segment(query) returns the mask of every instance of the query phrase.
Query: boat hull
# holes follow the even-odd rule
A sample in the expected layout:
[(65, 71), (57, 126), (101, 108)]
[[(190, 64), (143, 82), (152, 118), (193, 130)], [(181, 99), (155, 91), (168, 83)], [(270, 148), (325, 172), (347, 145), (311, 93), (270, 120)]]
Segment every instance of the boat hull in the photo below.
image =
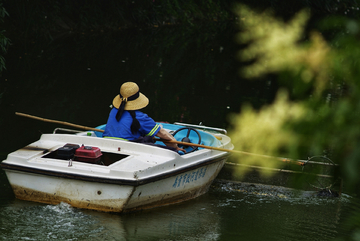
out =
[(227, 158), (224, 158), (205, 166), (183, 172), (160, 181), (150, 183), (136, 187), (136, 188), (124, 210), (127, 212), (158, 207), (181, 202), (195, 198), (204, 194), (207, 192), (211, 184), (222, 168)]
[(227, 158), (220, 158), (215, 160), (209, 160), (201, 165), (175, 172), (166, 176), (136, 182), (122, 185), (120, 180), (118, 185), (115, 180), (102, 181), (96, 180), (92, 181), (81, 177), (72, 177), (68, 176), (62, 177), (53, 173), (40, 173), (19, 170), (15, 167), (4, 168), (16, 198), (24, 200), (50, 204), (58, 204), (62, 202), (68, 203), (74, 207), (109, 212), (129, 212), (158, 207), (181, 202), (195, 198), (207, 192), (212, 182), (220, 171)]
[[(158, 207), (181, 202), (197, 197), (207, 192), (212, 182), (219, 173), (230, 154), (226, 152), (204, 148), (181, 155), (160, 145), (146, 144), (109, 138), (103, 138), (93, 131), (88, 131), (75, 134), (42, 134), (39, 140), (9, 154), (6, 160), (2, 161), (1, 166), (5, 171), (16, 198), (31, 201), (50, 204), (68, 203), (74, 207), (109, 212), (129, 212)], [(207, 146), (233, 149), (230, 138), (225, 135), (208, 133), (199, 130), (198, 135), (186, 130), (175, 135), (180, 139), (187, 134), (193, 143), (200, 142)], [(100, 150), (99, 160), (95, 161), (78, 160), (76, 153), (81, 148), (88, 150), (82, 154), (93, 154), (92, 150)], [(170, 133), (179, 130), (181, 126), (170, 124), (163, 124), (163, 128)], [(75, 156), (72, 157), (74, 149), (75, 146)]]

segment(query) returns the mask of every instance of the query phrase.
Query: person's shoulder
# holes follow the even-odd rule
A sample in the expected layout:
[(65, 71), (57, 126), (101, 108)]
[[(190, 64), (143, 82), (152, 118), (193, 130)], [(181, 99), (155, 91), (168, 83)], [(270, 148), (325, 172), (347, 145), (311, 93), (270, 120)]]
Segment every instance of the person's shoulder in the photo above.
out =
[(141, 111), (137, 110), (135, 110), (136, 116), (149, 116), (147, 114)]
[(145, 113), (138, 110), (136, 110), (136, 118), (141, 119), (151, 119), (152, 121), (152, 118), (150, 117)]

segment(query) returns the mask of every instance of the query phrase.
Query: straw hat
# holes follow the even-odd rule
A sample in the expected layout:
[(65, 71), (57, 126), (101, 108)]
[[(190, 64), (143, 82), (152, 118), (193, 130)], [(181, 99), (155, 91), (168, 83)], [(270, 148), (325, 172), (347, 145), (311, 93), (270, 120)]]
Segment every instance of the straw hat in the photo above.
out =
[(113, 100), (113, 106), (118, 109), (123, 101), (125, 101), (125, 105), (124, 109), (127, 110), (137, 110), (143, 108), (147, 106), (149, 102), (148, 98), (146, 96), (139, 92), (139, 88), (137, 84), (133, 82), (126, 82), (121, 86), (120, 90), (120, 94), (116, 96)]

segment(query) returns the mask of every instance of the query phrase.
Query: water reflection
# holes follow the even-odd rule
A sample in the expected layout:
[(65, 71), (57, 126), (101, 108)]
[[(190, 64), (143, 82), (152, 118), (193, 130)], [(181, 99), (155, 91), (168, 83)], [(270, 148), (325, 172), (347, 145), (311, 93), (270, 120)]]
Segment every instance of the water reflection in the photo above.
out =
[(176, 237), (176, 240), (216, 240), (219, 236), (219, 217), (211, 204), (199, 200), (195, 200), (184, 204), (138, 213), (122, 215), (84, 210), (76, 209), (64, 203), (57, 205), (42, 205), (24, 201), (16, 200), (12, 203), (0, 208), (1, 215), (0, 219), (1, 227), (0, 237), (7, 240), (18, 240), (22, 239), (31, 240), (50, 240), (54, 239), (69, 240), (172, 240)]
[(211, 188), (209, 193), (199, 198), (180, 204), (129, 214), (116, 214), (77, 209), (63, 203), (54, 206), (22, 201), (15, 199), (9, 203), (0, 206), (0, 221), (1, 225), (0, 237), (7, 240), (17, 240), (21, 239), (34, 240), (50, 240), (54, 239), (69, 240), (240, 240), (329, 240), (339, 236), (346, 236), (345, 232), (339, 224), (348, 210), (353, 207), (353, 198), (345, 194), (340, 198), (318, 198), (315, 192), (295, 192), (290, 189), (261, 185), (250, 185), (242, 183), (231, 183), (217, 181)]
[[(229, 212), (228, 220), (237, 219), (239, 224), (229, 223), (233, 229), (249, 229), (259, 237), (268, 237), (267, 240), (329, 240), (339, 236), (346, 235), (344, 230), (339, 227), (340, 220), (352, 202), (352, 198), (345, 194), (338, 198), (326, 198), (317, 196), (317, 192), (311, 191), (298, 191), (291, 189), (273, 186), (248, 184), (246, 183), (219, 183), (216, 187), (218, 191), (222, 192), (227, 197), (220, 203), (221, 207), (226, 206), (225, 211)], [(244, 236), (251, 239), (251, 234), (244, 231)], [(236, 218), (233, 214), (238, 215)]]
[(97, 221), (90, 216), (86, 215), (80, 211), (72, 208), (64, 203), (56, 206), (46, 205), (36, 205), (32, 203), (15, 200), (12, 204), (1, 208), (1, 223), (6, 224), (1, 226), (2, 232), (2, 238), (8, 240), (53, 240), (57, 239), (76, 240), (99, 233), (104, 228), (95, 225)]

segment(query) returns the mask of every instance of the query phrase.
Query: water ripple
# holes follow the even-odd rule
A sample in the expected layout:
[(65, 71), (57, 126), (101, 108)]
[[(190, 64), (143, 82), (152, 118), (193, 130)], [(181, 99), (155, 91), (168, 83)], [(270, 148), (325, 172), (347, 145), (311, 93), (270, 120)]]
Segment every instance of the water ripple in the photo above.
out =
[(57, 205), (23, 206), (25, 207), (8, 206), (0, 210), (2, 214), (0, 218), (2, 239), (7, 240), (50, 240), (54, 239), (69, 240), (82, 240), (90, 234), (95, 233), (100, 233), (103, 229), (103, 227), (96, 227), (96, 220), (65, 203)]

